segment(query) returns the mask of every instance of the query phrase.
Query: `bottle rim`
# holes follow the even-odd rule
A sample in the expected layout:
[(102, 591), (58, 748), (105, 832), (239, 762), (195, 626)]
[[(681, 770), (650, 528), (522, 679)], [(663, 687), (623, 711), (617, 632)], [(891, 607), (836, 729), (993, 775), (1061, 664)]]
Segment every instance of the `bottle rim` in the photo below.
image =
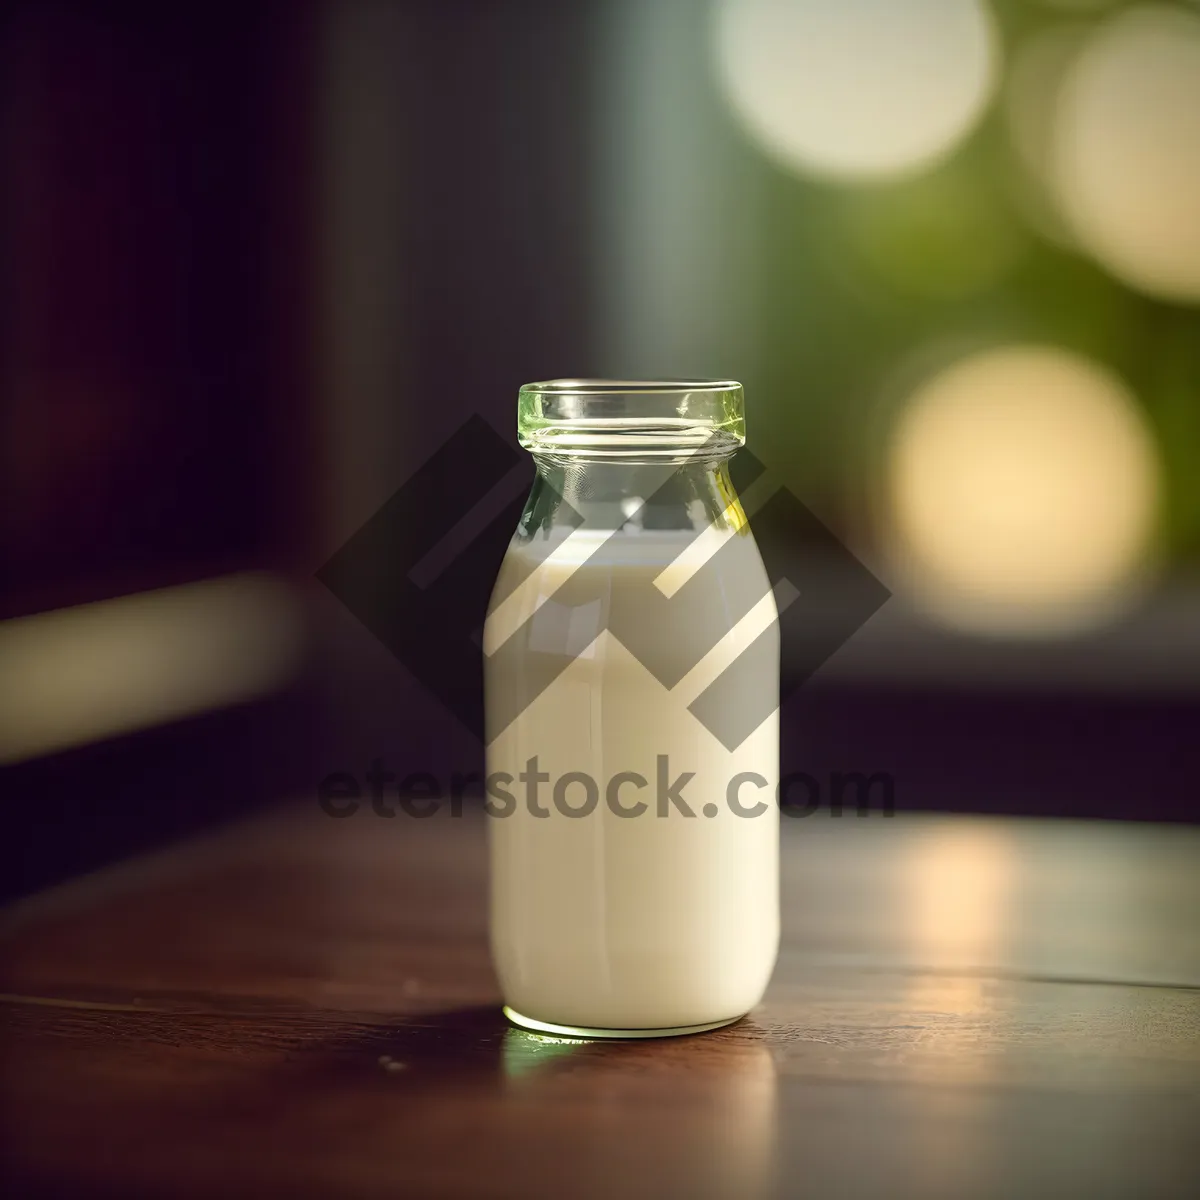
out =
[(663, 457), (678, 456), (727, 457), (745, 443), (744, 395), (741, 383), (726, 379), (661, 379), (617, 380), (564, 378), (525, 384), (520, 390), (518, 405), (518, 436), (521, 444), (535, 453), (573, 457)]
[(741, 392), (742, 386), (738, 381), (726, 379), (687, 378), (627, 379), (580, 378), (560, 378), (544, 381), (527, 383), (521, 386), (521, 392), (537, 393), (547, 395), (611, 395), (671, 392)]

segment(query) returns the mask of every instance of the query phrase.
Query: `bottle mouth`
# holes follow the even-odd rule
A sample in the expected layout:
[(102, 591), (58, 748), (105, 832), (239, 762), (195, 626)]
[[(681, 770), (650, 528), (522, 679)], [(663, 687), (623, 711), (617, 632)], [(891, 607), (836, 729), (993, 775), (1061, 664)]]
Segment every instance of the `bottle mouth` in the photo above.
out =
[(728, 457), (746, 442), (742, 384), (731, 380), (680, 379), (636, 380), (559, 379), (525, 384), (520, 391), (518, 407), (518, 434), (520, 443), (535, 454), (549, 456), (605, 458), (637, 457), (642, 458)]

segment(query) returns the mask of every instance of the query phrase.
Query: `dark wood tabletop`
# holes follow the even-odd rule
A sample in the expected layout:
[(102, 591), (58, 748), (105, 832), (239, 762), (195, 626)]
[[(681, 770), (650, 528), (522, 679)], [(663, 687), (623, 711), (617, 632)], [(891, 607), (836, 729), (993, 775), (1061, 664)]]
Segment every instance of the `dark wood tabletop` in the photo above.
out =
[(487, 954), (485, 829), (482, 816), (333, 820), (306, 806), (275, 812), (23, 900), (4, 914), (2, 1127), (9, 1194), (113, 1196), (587, 1196), (1188, 1197), (1200, 1171), (1200, 830), (1184, 827), (818, 814), (784, 823), (783, 950), (765, 1003), (742, 1023), (708, 1034), (652, 1042), (576, 1042), (529, 1034), (503, 1020)]

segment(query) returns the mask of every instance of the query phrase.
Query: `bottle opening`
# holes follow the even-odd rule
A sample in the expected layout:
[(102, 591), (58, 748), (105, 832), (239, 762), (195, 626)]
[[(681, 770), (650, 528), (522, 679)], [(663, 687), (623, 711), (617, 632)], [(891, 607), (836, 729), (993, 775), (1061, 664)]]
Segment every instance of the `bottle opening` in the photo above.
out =
[(745, 443), (743, 387), (737, 381), (690, 379), (636, 380), (560, 379), (526, 384), (520, 390), (518, 409), (518, 433), (521, 444), (536, 454), (576, 457), (727, 457)]

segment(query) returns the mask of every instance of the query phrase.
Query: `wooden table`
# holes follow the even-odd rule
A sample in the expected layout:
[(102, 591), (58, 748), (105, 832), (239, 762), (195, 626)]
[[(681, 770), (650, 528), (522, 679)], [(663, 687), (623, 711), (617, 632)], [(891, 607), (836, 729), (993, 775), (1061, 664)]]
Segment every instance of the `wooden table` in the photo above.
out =
[(279, 812), (33, 897), (8, 911), (4, 930), (3, 1127), (10, 1194), (114, 1196), (589, 1196), (1186, 1197), (1200, 1170), (1200, 829), (947, 818), (822, 816), (784, 822), (784, 949), (766, 1002), (746, 1021), (716, 1033), (660, 1042), (580, 1043), (531, 1035), (504, 1022), (487, 956), (485, 832), (481, 816), (332, 820), (307, 807)]

